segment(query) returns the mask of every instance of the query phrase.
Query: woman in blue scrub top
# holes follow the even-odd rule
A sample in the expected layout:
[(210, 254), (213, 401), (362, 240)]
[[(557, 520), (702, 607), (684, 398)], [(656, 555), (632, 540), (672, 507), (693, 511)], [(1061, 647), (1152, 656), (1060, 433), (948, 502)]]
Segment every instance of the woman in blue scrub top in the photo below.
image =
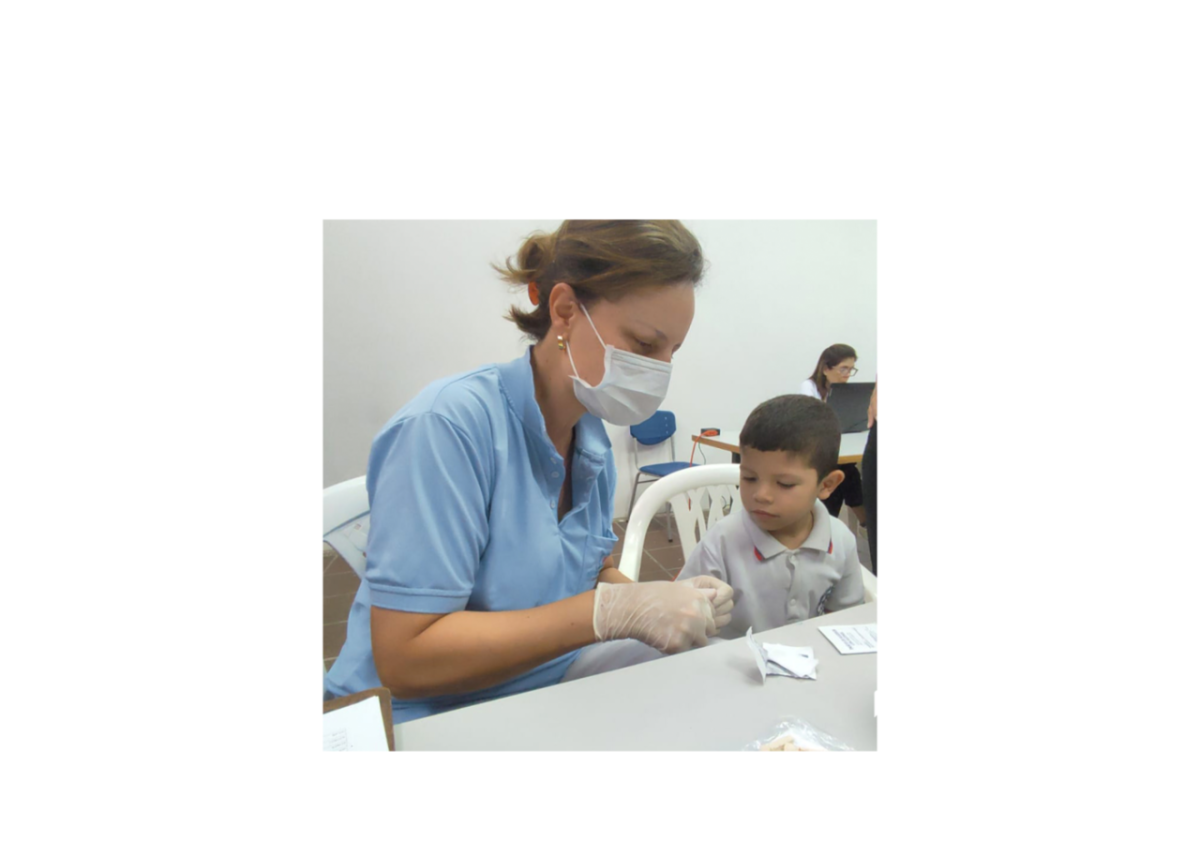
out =
[(694, 294), (704, 264), (700, 244), (679, 221), (565, 221), (554, 234), (533, 234), (500, 272), (506, 281), (527, 287), (533, 311), (513, 307), (508, 316), (535, 344), (511, 363), (490, 365), (433, 383), (396, 414), (373, 441), (366, 477), (371, 511), (366, 573), (349, 614), (346, 642), (325, 680), (326, 699), (384, 685), (393, 695), (394, 721), (401, 722), (562, 681), (585, 647), (598, 663), (613, 663), (604, 651), (633, 645), (656, 657), (706, 644), (731, 618), (733, 591), (714, 577), (677, 582), (633, 583), (615, 568), (610, 555), (617, 540), (611, 528), (617, 472), (603, 421), (632, 426), (655, 413), (667, 391), (673, 356), (685, 340), (694, 313)]

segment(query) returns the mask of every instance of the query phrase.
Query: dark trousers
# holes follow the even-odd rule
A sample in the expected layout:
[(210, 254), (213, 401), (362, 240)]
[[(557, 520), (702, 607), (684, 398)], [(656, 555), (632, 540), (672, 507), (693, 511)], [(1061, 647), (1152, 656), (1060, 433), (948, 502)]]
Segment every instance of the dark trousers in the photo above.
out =
[(878, 578), (877, 551), (877, 455), (877, 437), (878, 425), (877, 420), (870, 430), (862, 462), (862, 474), (864, 502), (868, 525), (868, 543), (873, 572)]
[(844, 480), (831, 494), (829, 498), (823, 501), (831, 516), (837, 517), (844, 503), (852, 507), (862, 506), (864, 502), (862, 480), (858, 468), (853, 464), (844, 464), (837, 467), (845, 474)]

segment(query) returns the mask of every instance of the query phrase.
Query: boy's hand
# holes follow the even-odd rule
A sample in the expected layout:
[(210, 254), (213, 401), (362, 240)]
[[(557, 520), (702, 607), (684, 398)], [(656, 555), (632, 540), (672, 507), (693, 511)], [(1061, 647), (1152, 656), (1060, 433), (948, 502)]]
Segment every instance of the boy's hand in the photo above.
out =
[(876, 398), (877, 390), (877, 384), (873, 389), (869, 404), (868, 411), (867, 426), (869, 430), (872, 427), (877, 417), (877, 402)]
[(681, 585), (689, 586), (699, 589), (713, 589), (716, 593), (712, 602), (714, 623), (707, 631), (709, 636), (715, 635), (722, 628), (729, 624), (732, 618), (731, 614), (734, 606), (734, 590), (730, 585), (712, 576), (699, 576), (677, 582)]

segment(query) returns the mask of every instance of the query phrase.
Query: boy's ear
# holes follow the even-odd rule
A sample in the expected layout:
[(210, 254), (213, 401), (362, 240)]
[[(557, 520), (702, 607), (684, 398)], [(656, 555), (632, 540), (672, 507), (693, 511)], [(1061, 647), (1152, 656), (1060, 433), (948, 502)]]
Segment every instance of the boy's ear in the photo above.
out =
[(838, 486), (842, 483), (845, 478), (845, 474), (839, 469), (835, 469), (828, 474), (821, 482), (819, 486), (818, 497), (823, 500), (827, 499)]

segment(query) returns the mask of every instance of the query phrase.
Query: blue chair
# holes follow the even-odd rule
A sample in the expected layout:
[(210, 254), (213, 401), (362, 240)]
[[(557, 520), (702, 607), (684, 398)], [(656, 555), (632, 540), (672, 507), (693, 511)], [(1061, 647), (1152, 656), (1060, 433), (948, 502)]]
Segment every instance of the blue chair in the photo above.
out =
[[(661, 444), (669, 440), (671, 445), (671, 458), (675, 459), (674, 435), (676, 431), (676, 421), (673, 412), (660, 410), (643, 422), (630, 427), (630, 433), (635, 440), (634, 449), (634, 461), (637, 472), (631, 496), (630, 507), (627, 519), (631, 517), (639, 485), (644, 483), (648, 484), (669, 475), (693, 466), (687, 462), (672, 461), (638, 466), (638, 447), (643, 446), (653, 446)], [(668, 514), (667, 527), (668, 541), (673, 541), (671, 530), (671, 516)]]

